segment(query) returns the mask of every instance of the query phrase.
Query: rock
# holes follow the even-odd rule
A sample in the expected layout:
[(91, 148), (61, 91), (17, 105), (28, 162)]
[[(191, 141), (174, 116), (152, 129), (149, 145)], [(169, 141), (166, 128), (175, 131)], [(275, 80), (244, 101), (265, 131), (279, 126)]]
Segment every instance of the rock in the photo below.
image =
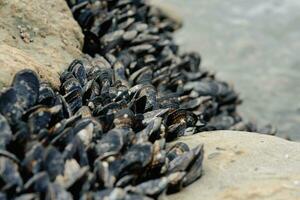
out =
[(225, 131), (218, 131), (214, 132), (206, 132), (187, 137), (183, 137), (179, 140), (187, 143), (192, 147), (200, 143), (204, 143), (205, 153), (203, 176), (199, 180), (184, 189), (179, 193), (165, 197), (166, 200), (194, 200), (199, 199), (212, 200), (223, 200), (270, 199), (274, 200), (285, 199), (300, 199), (300, 143), (292, 142), (272, 136), (264, 135), (253, 133)]
[[(26, 68), (33, 68), (45, 75), (50, 73), (52, 76), (43, 78), (50, 81), (53, 85), (57, 84), (52, 77), (63, 71), (73, 59), (81, 56), (81, 51), (83, 43), (83, 35), (79, 26), (74, 20), (65, 0), (54, 0), (50, 1), (46, 0), (33, 0), (29, 1), (25, 0), (0, 0), (0, 43), (9, 46), (1, 46), (2, 52), (10, 48), (10, 52), (17, 52), (16, 58), (14, 59), (14, 55), (10, 55), (9, 59), (17, 60), (23, 60), (27, 56), (30, 63), (19, 63), (17, 67), (6, 62), (5, 63), (1, 62), (0, 68), (1, 74), (0, 81), (0, 85), (5, 85), (10, 84), (9, 80), (19, 67)], [(28, 65), (34, 61), (35, 66), (30, 66)], [(1, 61), (6, 58), (2, 54)], [(43, 73), (43, 69), (48, 72)]]
[(1, 67), (0, 74), (0, 89), (4, 86), (9, 85), (12, 81), (14, 74), (15, 74), (22, 69), (26, 68), (31, 69), (37, 72), (40, 76), (42, 80), (46, 81), (51, 83), (53, 87), (58, 88), (60, 84), (59, 80), (59, 76), (52, 70), (38, 63), (29, 55), (25, 53), (25, 52), (13, 47), (6, 45), (0, 45), (0, 64), (1, 62), (0, 69)]

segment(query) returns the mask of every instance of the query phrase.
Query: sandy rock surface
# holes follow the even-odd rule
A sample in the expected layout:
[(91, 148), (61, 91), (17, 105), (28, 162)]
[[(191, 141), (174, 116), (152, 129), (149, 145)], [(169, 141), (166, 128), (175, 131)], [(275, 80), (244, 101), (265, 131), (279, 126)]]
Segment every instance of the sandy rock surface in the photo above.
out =
[(292, 142), (276, 137), (253, 133), (224, 131), (217, 131), (215, 132), (206, 132), (191, 136), (181, 138), (180, 141), (186, 142), (192, 147), (203, 142), (205, 150), (204, 169), (202, 178), (183, 190), (182, 192), (163, 198), (167, 200), (196, 200), (200, 199), (211, 200), (281, 200), (300, 200), (300, 143)]
[[(19, 69), (24, 68), (34, 68), (45, 79), (50, 81), (55, 87), (58, 84), (53, 76), (60, 72), (75, 58), (80, 57), (83, 43), (83, 35), (79, 26), (73, 18), (71, 13), (64, 0), (13, 0), (0, 0), (0, 36), (1, 52), (5, 52), (7, 49), (11, 49), (6, 54), (14, 53), (7, 58), (15, 61), (14, 65), (9, 63), (8, 61), (2, 62), (5, 58), (5, 54), (1, 55), (0, 72), (1, 70), (0, 86), (9, 84), (13, 74)], [(26, 66), (26, 62), (17, 63), (18, 61), (28, 58), (29, 61)], [(34, 66), (28, 66), (33, 63)]]
[(23, 51), (13, 47), (6, 45), (0, 45), (0, 62), (1, 64), (0, 69), (1, 67), (0, 74), (0, 88), (7, 85), (6, 83), (10, 84), (14, 75), (15, 74), (19, 71), (25, 68), (27, 68), (35, 71), (39, 74), (41, 79), (44, 80), (51, 82), (55, 87), (58, 87), (60, 82), (59, 83), (59, 78), (58, 74), (54, 71), (44, 66), (39, 63), (29, 55)]

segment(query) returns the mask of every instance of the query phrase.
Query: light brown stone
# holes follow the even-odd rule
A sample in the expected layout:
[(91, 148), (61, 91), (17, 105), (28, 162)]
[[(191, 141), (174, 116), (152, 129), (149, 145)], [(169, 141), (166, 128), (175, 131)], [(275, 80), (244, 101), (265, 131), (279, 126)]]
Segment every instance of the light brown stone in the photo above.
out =
[(218, 131), (214, 132), (207, 132), (181, 138), (180, 141), (186, 142), (192, 147), (200, 143), (204, 143), (205, 152), (203, 177), (183, 190), (182, 192), (162, 198), (169, 200), (196, 200), (200, 199), (211, 200), (279, 200), (295, 200), (300, 199), (300, 143), (292, 142), (272, 136), (263, 135), (254, 133), (223, 131)]
[(9, 85), (12, 81), (14, 74), (23, 69), (30, 69), (36, 71), (40, 76), (41, 80), (49, 82), (53, 85), (52, 86), (56, 88), (59, 87), (60, 82), (59, 81), (59, 76), (53, 70), (42, 65), (36, 62), (31, 56), (20, 50), (16, 48), (8, 46), (9, 45), (0, 45), (0, 62), (1, 64), (0, 69), (1, 67), (0, 74), (0, 89), (4, 86)]
[[(81, 56), (81, 51), (83, 43), (83, 35), (79, 26), (74, 20), (65, 0), (15, 0), (0, 0), (0, 42), (1, 46), (5, 44), (12, 47), (9, 52), (17, 55), (10, 55), (10, 60), (15, 57), (15, 61), (28, 57), (30, 63), (19, 63), (18, 67), (13, 65), (6, 61), (0, 63), (0, 69), (1, 73), (0, 82), (1, 85), (6, 85), (10, 83), (11, 76), (17, 71), (21, 65), (25, 68), (35, 68), (46, 79), (50, 76), (49, 81), (56, 81), (52, 77), (66, 68), (73, 59)], [(3, 54), (1, 61), (6, 59)], [(6, 46), (1, 52), (5, 51), (8, 47)], [(34, 66), (28, 66), (33, 63), (37, 64)], [(58, 83), (52, 82), (53, 85)], [(18, 56), (24, 57), (19, 58)]]

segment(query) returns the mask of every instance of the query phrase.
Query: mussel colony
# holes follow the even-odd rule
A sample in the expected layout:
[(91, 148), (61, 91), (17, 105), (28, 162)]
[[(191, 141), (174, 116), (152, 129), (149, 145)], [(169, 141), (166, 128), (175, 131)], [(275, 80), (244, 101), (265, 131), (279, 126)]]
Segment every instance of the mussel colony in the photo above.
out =
[(81, 60), (75, 60), (61, 76), (61, 86), (60, 91), (54, 91), (48, 84), (40, 82), (36, 74), (29, 70), (23, 70), (17, 73), (11, 86), (2, 92), (0, 98), (0, 160), (0, 175), (1, 199), (11, 199), (17, 197), (21, 199), (106, 199), (154, 199), (164, 192), (172, 193), (191, 183), (201, 176), (201, 172), (203, 156), (203, 145), (190, 150), (186, 144), (179, 142), (173, 145), (166, 145), (166, 141), (173, 139), (175, 135), (181, 133), (184, 127), (193, 126), (197, 120), (197, 116), (190, 111), (179, 109), (174, 109), (156, 100), (153, 86), (140, 84), (130, 88), (123, 85), (118, 81), (114, 81), (111, 66), (103, 57), (92, 59), (91, 65), (85, 65)]
[(161, 13), (141, 0), (72, 1), (67, 1), (76, 19), (80, 24), (85, 35), (84, 52), (88, 54), (82, 59), (73, 61), (67, 69), (60, 75), (61, 85), (57, 91), (48, 84), (40, 81), (37, 74), (30, 70), (22, 70), (16, 74), (10, 87), (3, 89), (0, 95), (0, 199), (84, 199), (158, 199), (161, 195), (177, 192), (195, 181), (201, 176), (204, 150), (202, 144), (192, 149), (183, 142), (168, 144), (178, 137), (208, 130), (228, 129), (235, 130), (257, 131), (255, 125), (243, 122), (241, 118), (236, 112), (236, 107), (240, 102), (238, 96), (227, 83), (216, 80), (213, 74), (200, 68), (201, 57), (196, 53), (180, 53), (171, 36), (177, 25)]
[[(178, 23), (167, 16), (156, 7), (149, 5), (148, 0), (66, 0), (75, 18), (81, 27), (85, 37), (83, 52), (93, 57), (99, 57), (109, 63), (114, 81), (128, 87), (133, 87), (137, 85), (142, 85), (153, 88), (147, 91), (148, 105), (151, 102), (152, 109), (163, 108), (168, 108), (181, 109), (193, 112), (198, 118), (198, 125), (189, 127), (188, 131), (182, 130), (176, 134), (182, 135), (188, 132), (191, 134), (197, 132), (215, 130), (235, 130), (255, 132), (259, 132), (267, 134), (274, 134), (275, 130), (269, 125), (260, 129), (254, 123), (241, 121), (243, 120), (236, 112), (236, 106), (242, 102), (231, 86), (226, 83), (215, 79), (214, 74), (204, 69), (200, 68), (201, 58), (197, 52), (181, 53), (178, 46), (173, 39), (173, 32), (179, 28)], [(150, 111), (148, 107), (145, 111)], [(174, 137), (178, 137), (175, 133)]]

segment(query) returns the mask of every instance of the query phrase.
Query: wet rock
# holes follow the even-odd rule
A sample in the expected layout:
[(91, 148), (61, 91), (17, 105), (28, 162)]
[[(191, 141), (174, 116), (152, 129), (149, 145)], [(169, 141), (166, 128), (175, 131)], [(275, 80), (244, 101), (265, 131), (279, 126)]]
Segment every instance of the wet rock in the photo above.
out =
[[(79, 27), (73, 18), (71, 13), (64, 0), (56, 0), (52, 1), (40, 0), (27, 1), (17, 0), (4, 0), (0, 2), (0, 43), (5, 45), (0, 47), (0, 59), (1, 67), (0, 86), (10, 84), (11, 79), (14, 74), (21, 69), (26, 68), (30, 68), (35, 70), (43, 77), (54, 85), (58, 86), (57, 73), (62, 71), (73, 59), (80, 56), (83, 43), (83, 36)], [(10, 64), (10, 61), (15, 62)]]
[(190, 136), (181, 138), (178, 140), (188, 144), (191, 148), (200, 143), (204, 143), (206, 152), (204, 160), (203, 173), (202, 178), (179, 193), (166, 197), (167, 200), (178, 200), (183, 199), (187, 200), (202, 199), (238, 200), (243, 199), (300, 199), (300, 157), (299, 153), (300, 149), (300, 144), (271, 136), (244, 132), (218, 131), (216, 132), (205, 132)]

